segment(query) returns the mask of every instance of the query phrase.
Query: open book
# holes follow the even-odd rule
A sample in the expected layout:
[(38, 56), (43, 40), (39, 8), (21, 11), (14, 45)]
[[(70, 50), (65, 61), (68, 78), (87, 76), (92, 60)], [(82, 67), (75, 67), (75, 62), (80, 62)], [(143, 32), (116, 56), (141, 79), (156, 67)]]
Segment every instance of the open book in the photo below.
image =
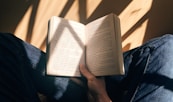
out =
[(104, 16), (85, 25), (77, 22), (54, 16), (50, 19), (48, 27), (48, 31), (47, 50), (46, 49), (47, 57), (47, 66), (46, 64), (47, 69), (46, 70), (48, 75), (59, 76), (81, 76), (79, 68), (80, 63), (81, 64), (86, 64), (91, 72), (95, 75), (97, 76), (101, 76), (118, 75), (124, 74), (124, 68), (122, 52), (121, 36), (120, 31), (120, 22), (118, 17), (112, 13), (111, 14)]

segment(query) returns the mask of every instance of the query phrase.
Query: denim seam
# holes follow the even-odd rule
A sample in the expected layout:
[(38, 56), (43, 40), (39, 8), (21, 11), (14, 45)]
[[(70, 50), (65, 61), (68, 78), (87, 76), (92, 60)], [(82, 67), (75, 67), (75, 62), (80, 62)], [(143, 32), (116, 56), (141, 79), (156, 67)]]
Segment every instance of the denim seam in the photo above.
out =
[(143, 74), (142, 77), (139, 82), (133, 95), (131, 99), (130, 98), (130, 102), (134, 102), (133, 101), (140, 87), (140, 83), (143, 78), (144, 75), (147, 69), (149, 62), (151, 54), (149, 54), (147, 58), (147, 60), (144, 70), (142, 74)]

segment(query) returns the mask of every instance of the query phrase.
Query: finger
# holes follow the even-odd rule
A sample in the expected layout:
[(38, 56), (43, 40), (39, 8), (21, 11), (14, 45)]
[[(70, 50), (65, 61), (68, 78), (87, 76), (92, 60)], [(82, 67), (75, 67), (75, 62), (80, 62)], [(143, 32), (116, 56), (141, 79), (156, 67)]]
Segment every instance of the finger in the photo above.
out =
[(87, 67), (84, 66), (86, 65), (80, 64), (80, 71), (82, 75), (88, 79), (95, 77), (88, 69)]

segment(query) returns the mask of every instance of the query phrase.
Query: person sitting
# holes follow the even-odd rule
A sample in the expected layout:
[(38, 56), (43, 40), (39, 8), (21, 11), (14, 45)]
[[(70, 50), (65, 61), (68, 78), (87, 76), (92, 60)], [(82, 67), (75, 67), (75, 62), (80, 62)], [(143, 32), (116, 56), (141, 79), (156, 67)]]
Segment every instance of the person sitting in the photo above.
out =
[(147, 102), (151, 101), (154, 102), (173, 102), (173, 54), (172, 56), (173, 49), (173, 35), (169, 34), (166, 34), (160, 37), (155, 38), (147, 42), (141, 46), (123, 53), (125, 71), (125, 75), (120, 75), (100, 77), (95, 76), (88, 70), (87, 65), (80, 65), (80, 70), (83, 77), (77, 78), (61, 77), (53, 76), (49, 76), (45, 74), (46, 54), (42, 51), (26, 42), (23, 41), (12, 34), (8, 33), (0, 33), (0, 93), (0, 98), (2, 102), (39, 102), (40, 100), (38, 96), (38, 92), (46, 96), (48, 102), (86, 102), (90, 101), (97, 102)]

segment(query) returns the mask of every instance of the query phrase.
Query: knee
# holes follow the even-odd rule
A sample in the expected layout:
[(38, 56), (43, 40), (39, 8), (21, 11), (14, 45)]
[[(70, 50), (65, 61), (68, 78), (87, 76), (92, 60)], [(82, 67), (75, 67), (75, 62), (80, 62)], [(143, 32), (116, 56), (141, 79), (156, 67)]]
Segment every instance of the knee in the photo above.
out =
[(173, 34), (166, 34), (162, 36), (162, 40), (163, 40), (169, 43), (172, 42), (173, 42)]
[(173, 52), (173, 34), (166, 34), (162, 36), (158, 39), (158, 40), (156, 44), (154, 44), (155, 47), (163, 50), (172, 50)]
[(14, 36), (14, 34), (10, 33), (6, 33), (0, 32), (0, 36)]
[[(151, 60), (154, 64), (153, 64), (154, 66), (152, 67), (155, 67), (158, 71), (161, 74), (165, 76), (169, 76), (169, 77), (173, 78), (173, 67), (172, 69), (173, 63), (172, 64), (173, 60), (172, 54), (173, 50), (173, 35), (169, 34), (167, 34), (163, 36), (159, 39), (159, 42), (154, 45), (156, 45), (156, 49), (153, 52)], [(158, 70), (159, 69), (161, 70)]]

